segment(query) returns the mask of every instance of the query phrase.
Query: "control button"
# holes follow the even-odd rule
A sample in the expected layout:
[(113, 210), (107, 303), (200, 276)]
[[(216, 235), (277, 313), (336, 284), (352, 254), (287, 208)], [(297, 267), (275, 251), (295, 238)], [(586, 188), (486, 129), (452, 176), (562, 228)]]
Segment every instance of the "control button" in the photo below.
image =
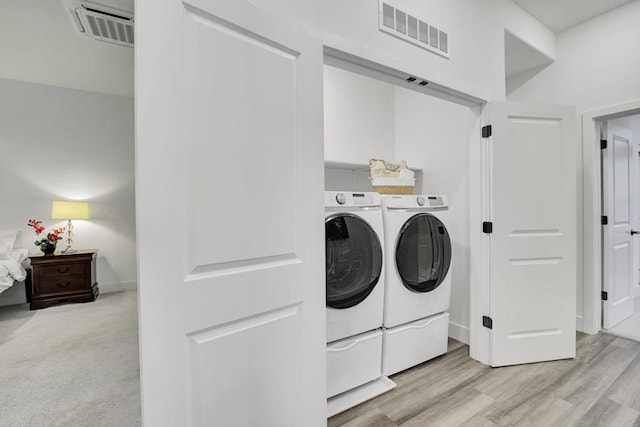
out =
[(423, 206), (425, 205), (425, 201), (424, 197), (420, 196), (418, 197), (417, 198), (417, 203), (419, 206)]
[(342, 205), (343, 204), (346, 202), (346, 195), (345, 197), (344, 193), (339, 193), (336, 195), (336, 199), (337, 203)]

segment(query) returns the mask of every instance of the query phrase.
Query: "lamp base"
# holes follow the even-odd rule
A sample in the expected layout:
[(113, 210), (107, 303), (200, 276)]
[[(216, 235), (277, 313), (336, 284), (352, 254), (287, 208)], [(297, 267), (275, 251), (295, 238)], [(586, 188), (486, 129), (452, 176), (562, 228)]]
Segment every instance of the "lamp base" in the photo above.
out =
[(68, 220), (67, 229), (67, 244), (66, 248), (60, 253), (67, 254), (78, 252), (74, 249), (72, 249), (73, 237), (73, 225), (70, 219)]

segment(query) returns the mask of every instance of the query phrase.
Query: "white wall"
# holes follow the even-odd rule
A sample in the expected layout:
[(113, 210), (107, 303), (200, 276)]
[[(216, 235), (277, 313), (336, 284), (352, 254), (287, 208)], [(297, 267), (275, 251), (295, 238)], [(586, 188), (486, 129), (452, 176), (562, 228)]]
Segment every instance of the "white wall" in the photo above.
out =
[(470, 275), (470, 189), (470, 156), (469, 144), (477, 140), (478, 112), (473, 109), (402, 88), (397, 87), (395, 92), (396, 158), (403, 159), (414, 159), (423, 165), (422, 193), (427, 194), (442, 194), (447, 196), (450, 204), (448, 228), (452, 241), (452, 288), (450, 312), (450, 334), (453, 338), (469, 343)]
[(33, 245), (34, 235), (26, 225), (28, 218), (41, 219), (47, 227), (65, 226), (64, 221), (50, 219), (52, 200), (87, 200), (90, 204), (90, 221), (74, 221), (74, 248), (99, 248), (97, 267), (99, 289), (103, 292), (133, 285), (136, 279), (134, 186), (134, 122), (133, 99), (129, 98), (0, 79), (0, 229), (16, 228), (25, 230), (20, 243), (34, 254), (40, 251)]
[[(640, 99), (640, 46), (637, 42), (640, 38), (640, 0), (636, 0), (586, 22), (569, 29), (557, 35), (557, 56), (555, 62), (542, 70), (515, 76), (507, 82), (508, 89), (507, 100), (517, 102), (531, 102), (576, 105), (579, 124), (583, 112)], [(578, 233), (578, 283), (583, 283), (583, 250), (582, 233)], [(583, 230), (582, 191), (582, 180), (579, 176), (578, 224), (579, 230)], [(584, 288), (578, 286), (577, 311), (579, 325), (583, 314)], [(579, 160), (582, 163), (582, 144), (577, 140)]]
[(612, 11), (570, 29), (557, 35), (557, 57), (555, 62), (533, 76), (529, 75), (520, 76), (519, 81), (510, 82), (511, 91), (507, 99), (516, 101), (567, 104), (576, 105), (579, 114), (585, 111), (622, 103), (640, 98), (640, 79), (638, 75), (640, 71), (640, 27), (640, 0), (636, 0)]
[(367, 165), (370, 158), (392, 159), (394, 155), (394, 86), (377, 80), (325, 65), (324, 70), (324, 102), (325, 160), (346, 162)]
[(389, 0), (392, 4), (411, 12), (448, 32), (451, 51), (451, 60), (446, 59), (388, 35), (378, 30), (378, 2), (371, 0), (352, 0), (348, 1), (332, 0), (319, 1), (309, 0), (248, 0), (254, 4), (276, 16), (298, 24), (322, 40), (326, 45), (420, 77), (486, 100), (499, 100), (505, 97), (504, 29), (508, 29), (513, 34), (550, 58), (555, 58), (555, 37), (553, 33), (509, 0)]

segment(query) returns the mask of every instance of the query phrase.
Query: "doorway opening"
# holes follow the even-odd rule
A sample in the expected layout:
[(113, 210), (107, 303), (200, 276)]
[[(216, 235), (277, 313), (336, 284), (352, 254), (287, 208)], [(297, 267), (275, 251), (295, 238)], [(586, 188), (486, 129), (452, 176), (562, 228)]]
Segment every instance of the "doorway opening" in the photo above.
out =
[(325, 47), (324, 72), (325, 170), (325, 191), (374, 191), (369, 178), (369, 159), (406, 160), (408, 168), (414, 171), (416, 180), (413, 194), (447, 195), (452, 225), (458, 231), (452, 238), (454, 257), (452, 261), (453, 280), (449, 336), (466, 344), (470, 342), (469, 318), (470, 302), (470, 239), (470, 202), (473, 195), (470, 189), (470, 166), (474, 148), (479, 144), (479, 128), (482, 100), (406, 73), (333, 49)]
[(592, 334), (601, 331), (640, 341), (640, 314), (635, 314), (640, 308), (640, 284), (640, 238), (636, 237), (640, 226), (640, 159), (639, 155), (640, 129), (640, 100), (588, 112), (583, 115), (583, 277), (584, 288), (578, 292), (578, 309), (583, 308), (582, 318), (578, 312), (579, 330)]
[(640, 242), (636, 235), (640, 234), (640, 160), (639, 152), (640, 114), (632, 114), (599, 122), (601, 141), (601, 180), (602, 192), (601, 196), (602, 216), (602, 325), (603, 331), (616, 335), (640, 341), (640, 300), (636, 300), (640, 294), (639, 278)]
[[(480, 108), (475, 99), (421, 78), (325, 47), (323, 75), (324, 85), (324, 148), (327, 221), (335, 219), (336, 209), (358, 215), (368, 214), (367, 218), (373, 225), (379, 219), (386, 268), (381, 281), (373, 292), (382, 291), (378, 309), (359, 309), (358, 316), (375, 330), (341, 338), (332, 333), (340, 324), (340, 313), (327, 301), (327, 338), (328, 414), (332, 416), (356, 404), (387, 391), (396, 385), (389, 377), (446, 353), (456, 340), (469, 345), (470, 265), (470, 243), (469, 212), (471, 185), (469, 178), (470, 146), (478, 144)], [(383, 209), (375, 204), (382, 203), (370, 178), (370, 159), (398, 162), (405, 161), (415, 178), (412, 194), (423, 200), (439, 200), (438, 211), (446, 211), (448, 225), (441, 224), (441, 233), (431, 235), (440, 242), (449, 226), (456, 234), (445, 236), (452, 254), (445, 264), (450, 266), (447, 285), (434, 290), (411, 289), (404, 294), (407, 283), (402, 280), (391, 283), (389, 277), (398, 267), (399, 277), (403, 275), (403, 264), (392, 261), (390, 239), (400, 244), (404, 230), (391, 230), (390, 222), (383, 223)], [(333, 206), (336, 195), (352, 194), (370, 200), (368, 207)], [(385, 318), (383, 327), (382, 314), (405, 312), (405, 307), (420, 306), (415, 312), (398, 319)], [(407, 232), (425, 245), (431, 232), (423, 227)], [(375, 364), (369, 368), (356, 356), (366, 345), (368, 358)], [(402, 215), (408, 211), (406, 221), (421, 207), (403, 206)], [(405, 348), (403, 342), (424, 343), (410, 350)], [(399, 295), (387, 296), (401, 282), (405, 283), (397, 288)], [(333, 240), (331, 228), (327, 228), (327, 242)], [(331, 259), (327, 248), (327, 271)], [(417, 255), (406, 257), (412, 264)], [(422, 256), (421, 263), (425, 265), (430, 261)], [(331, 290), (327, 276), (327, 296)], [(418, 304), (423, 298), (430, 304)]]

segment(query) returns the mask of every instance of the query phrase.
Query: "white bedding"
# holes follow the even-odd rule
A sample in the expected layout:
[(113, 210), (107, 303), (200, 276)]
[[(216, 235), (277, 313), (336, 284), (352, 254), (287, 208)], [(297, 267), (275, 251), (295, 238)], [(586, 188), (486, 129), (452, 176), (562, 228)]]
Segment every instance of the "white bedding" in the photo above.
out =
[(24, 281), (26, 277), (26, 271), (22, 264), (24, 260), (28, 257), (28, 249), (16, 249), (9, 252), (9, 259), (0, 259), (0, 293), (12, 286), (16, 282)]

